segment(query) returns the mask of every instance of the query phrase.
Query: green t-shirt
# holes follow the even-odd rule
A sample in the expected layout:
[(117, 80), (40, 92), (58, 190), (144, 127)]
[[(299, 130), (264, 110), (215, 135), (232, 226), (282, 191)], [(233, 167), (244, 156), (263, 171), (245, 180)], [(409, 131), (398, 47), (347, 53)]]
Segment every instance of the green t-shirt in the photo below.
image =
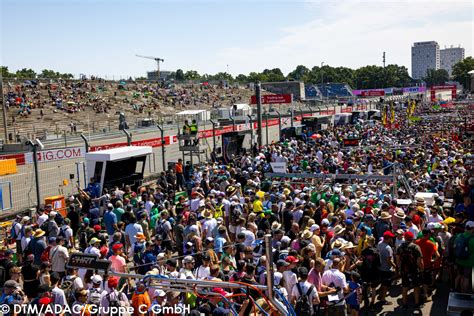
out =
[(464, 232), (464, 233), (457, 236), (455, 242), (455, 244), (462, 234), (464, 238), (470, 238), (469, 243), (468, 241), (469, 258), (465, 259), (456, 259), (456, 263), (464, 267), (474, 267), (474, 237), (471, 233), (467, 232)]
[(113, 211), (117, 218), (117, 222), (120, 222), (121, 221), (121, 217), (125, 212), (125, 210), (121, 208), (117, 207), (119, 208), (115, 208), (114, 211)]

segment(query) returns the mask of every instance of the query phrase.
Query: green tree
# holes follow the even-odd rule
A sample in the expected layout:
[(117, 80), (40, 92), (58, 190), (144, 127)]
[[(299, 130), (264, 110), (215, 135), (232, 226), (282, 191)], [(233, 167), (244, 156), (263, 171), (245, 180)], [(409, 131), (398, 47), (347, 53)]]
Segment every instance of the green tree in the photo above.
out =
[(463, 60), (455, 64), (452, 69), (452, 75), (456, 81), (460, 82), (464, 87), (465, 89), (469, 89), (470, 85), (471, 77), (469, 73), (470, 71), (474, 70), (474, 60), (472, 57), (468, 57)]
[(186, 73), (184, 75), (185, 80), (199, 80), (200, 78), (200, 76), (198, 72), (194, 70), (188, 70), (190, 71), (186, 71)]
[(176, 72), (176, 80), (179, 81), (184, 81), (185, 79), (184, 73), (182, 69), (178, 69)]
[(302, 65), (298, 65), (293, 71), (288, 74), (287, 79), (292, 79), (298, 81), (308, 81), (309, 77), (310, 71), (306, 66)]
[(15, 77), (15, 74), (14, 73), (10, 73), (8, 69), (8, 66), (1, 66), (1, 72), (2, 78), (11, 78)]
[(22, 69), (17, 71), (15, 76), (18, 78), (25, 79), (35, 79), (37, 76), (36, 72), (33, 70), (28, 68), (24, 68)]
[(235, 79), (237, 82), (244, 83), (249, 81), (248, 77), (243, 74), (238, 74), (240, 75), (237, 75)]
[(448, 72), (444, 69), (435, 70), (433, 69), (429, 69), (426, 75), (423, 79), (429, 87), (430, 86), (444, 84), (445, 82), (449, 80), (449, 76)]

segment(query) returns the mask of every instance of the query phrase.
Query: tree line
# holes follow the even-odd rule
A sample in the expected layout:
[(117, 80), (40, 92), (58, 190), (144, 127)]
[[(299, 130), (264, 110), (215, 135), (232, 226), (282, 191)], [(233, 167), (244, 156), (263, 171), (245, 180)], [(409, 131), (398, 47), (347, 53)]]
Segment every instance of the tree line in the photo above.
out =
[(7, 66), (0, 66), (1, 70), (2, 78), (6, 78), (29, 79), (41, 79), (45, 78), (50, 79), (72, 79), (75, 77), (70, 73), (61, 73), (46, 69), (42, 70), (41, 73), (36, 73), (33, 69), (27, 68), (20, 69), (15, 72), (10, 72)]
[[(213, 82), (227, 81), (231, 83), (246, 83), (259, 81), (264, 82), (289, 81), (302, 81), (309, 84), (334, 83), (344, 82), (356, 89), (368, 89), (388, 87), (404, 87), (424, 82), (429, 86), (443, 84), (450, 79), (446, 70), (429, 70), (423, 80), (415, 80), (410, 77), (407, 67), (391, 64), (385, 67), (370, 65), (354, 69), (346, 67), (333, 67), (329, 65), (315, 66), (311, 68), (299, 64), (295, 69), (285, 76), (279, 68), (266, 69), (261, 72), (251, 72), (247, 75), (241, 74), (234, 77), (225, 71), (214, 74), (200, 74), (194, 70), (185, 71), (181, 69), (171, 73), (166, 79), (179, 82), (184, 81)], [(8, 67), (1, 66), (2, 78), (32, 79), (36, 78), (67, 79), (72, 79), (73, 75), (69, 73), (62, 74), (56, 71), (44, 69), (39, 75), (32, 69), (24, 68), (15, 72), (9, 72)], [(467, 88), (470, 84), (470, 76), (468, 72), (474, 69), (474, 60), (471, 56), (453, 66), (452, 79), (461, 83)], [(147, 80), (144, 76), (134, 80)]]

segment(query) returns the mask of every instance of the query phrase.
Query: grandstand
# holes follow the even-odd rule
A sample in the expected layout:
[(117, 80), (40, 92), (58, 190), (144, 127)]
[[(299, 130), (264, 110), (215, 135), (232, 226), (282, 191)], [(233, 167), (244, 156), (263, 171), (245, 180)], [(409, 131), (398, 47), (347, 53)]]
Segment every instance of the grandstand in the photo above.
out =
[(320, 94), (321, 95), (325, 98), (334, 99), (347, 98), (351, 98), (355, 95), (352, 94), (352, 89), (348, 84), (342, 83), (327, 83), (323, 84), (315, 85)]

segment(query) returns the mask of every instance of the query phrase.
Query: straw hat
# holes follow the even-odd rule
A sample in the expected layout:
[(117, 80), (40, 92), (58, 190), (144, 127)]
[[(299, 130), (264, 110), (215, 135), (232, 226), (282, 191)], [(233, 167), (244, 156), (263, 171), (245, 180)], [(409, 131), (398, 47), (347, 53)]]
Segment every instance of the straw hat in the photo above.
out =
[(416, 204), (420, 206), (424, 206), (425, 204), (425, 200), (421, 197), (417, 197), (416, 200)]
[(338, 249), (342, 247), (343, 245), (342, 241), (339, 239), (336, 240), (331, 244), (331, 248), (334, 249), (338, 248)]
[(381, 212), (380, 219), (390, 219), (392, 217), (389, 213), (384, 211), (385, 212)]
[(280, 228), (281, 226), (281, 224), (279, 222), (275, 221), (274, 221), (271, 226), (271, 230), (276, 230)]
[(345, 228), (340, 225), (336, 225), (334, 228), (334, 234), (335, 236), (340, 234), (345, 231)]
[(349, 242), (345, 243), (342, 247), (342, 249), (352, 249), (357, 247), (351, 242)]
[(42, 229), (38, 229), (34, 232), (33, 236), (36, 238), (43, 237), (41, 236), (45, 235), (45, 233)]
[(396, 217), (400, 219), (404, 219), (406, 216), (403, 210), (401, 209), (397, 209), (395, 214), (395, 218)]
[(304, 232), (302, 234), (302, 239), (310, 239), (312, 237), (313, 233), (312, 233), (308, 230), (304, 230)]

